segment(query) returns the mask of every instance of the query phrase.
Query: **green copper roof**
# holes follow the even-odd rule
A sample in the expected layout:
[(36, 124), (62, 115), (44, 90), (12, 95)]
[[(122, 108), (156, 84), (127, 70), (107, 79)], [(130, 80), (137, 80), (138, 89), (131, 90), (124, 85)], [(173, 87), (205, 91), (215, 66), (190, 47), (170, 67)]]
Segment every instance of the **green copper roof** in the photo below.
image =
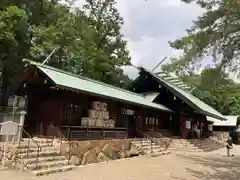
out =
[(140, 68), (143, 70), (148, 73), (159, 81), (159, 83), (163, 85), (171, 91), (172, 91), (173, 94), (181, 99), (195, 110), (195, 111), (207, 116), (208, 116), (222, 120), (226, 120), (226, 118), (220, 113), (199, 99), (188, 92), (185, 91), (172, 84), (169, 83), (162, 78), (151, 72), (143, 68)]
[(146, 100), (151, 101), (149, 102), (153, 102), (157, 97), (160, 93), (158, 92), (150, 92), (146, 93), (142, 93), (142, 94)]
[(167, 111), (172, 112), (170, 109), (162, 105), (154, 103), (150, 101), (149, 101), (142, 95), (135, 93), (119, 88), (110, 85), (97, 81), (91, 79), (76, 75), (48, 66), (44, 65), (31, 61), (25, 60), (26, 61), (32, 65), (36, 66), (37, 68), (49, 78), (50, 78), (55, 85), (60, 88), (70, 89), (72, 90), (86, 92), (97, 95), (99, 95), (111, 98), (117, 99), (122, 101), (136, 104), (153, 108), (158, 109), (163, 111)]

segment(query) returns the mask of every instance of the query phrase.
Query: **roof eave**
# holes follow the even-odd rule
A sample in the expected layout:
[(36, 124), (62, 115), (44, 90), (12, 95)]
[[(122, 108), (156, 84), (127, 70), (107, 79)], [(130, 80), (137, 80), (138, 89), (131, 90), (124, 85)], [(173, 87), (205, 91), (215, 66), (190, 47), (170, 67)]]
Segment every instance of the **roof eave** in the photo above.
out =
[[(222, 116), (219, 116), (215, 114), (211, 113), (205, 111), (200, 108), (195, 104), (183, 95), (174, 89), (166, 82), (161, 81), (160, 79), (155, 77), (155, 76), (152, 77), (156, 78), (157, 81), (165, 86), (167, 86), (169, 89), (173, 94), (177, 94), (179, 96), (190, 106), (195, 110), (198, 112), (203, 114), (207, 116), (212, 116), (210, 117), (217, 118), (223, 120), (228, 120)], [(146, 72), (151, 75), (152, 75), (151, 72), (149, 72), (143, 68), (141, 70), (145, 71)]]
[[(86, 93), (95, 95), (105, 97), (112, 99), (118, 99), (119, 101), (126, 102), (132, 104), (136, 104), (145, 107), (152, 108), (163, 111), (164, 112), (169, 112), (173, 113), (174, 111), (162, 105), (158, 104), (152, 102), (150, 102), (154, 104), (154, 106), (142, 104), (143, 103), (137, 103), (130, 101), (125, 100), (116, 98), (115, 97), (107, 96), (100, 94), (92, 92), (81, 90), (59, 84), (52, 79), (44, 72), (39, 68), (38, 67), (38, 66), (41, 67), (42, 65), (33, 61), (26, 59), (24, 59), (23, 62), (24, 62), (28, 65), (30, 65), (34, 66), (41, 71), (41, 73), (42, 73), (51, 80), (54, 86), (61, 89), (73, 91), (78, 92), (84, 92)], [(156, 107), (155, 105), (159, 106), (163, 106), (164, 107)]]
[[(104, 97), (106, 97), (112, 99), (117, 99), (115, 98), (109, 96), (106, 96), (91, 92), (87, 91), (83, 91), (83, 90), (76, 89), (69, 87), (64, 86), (57, 84), (56, 83), (56, 87), (60, 89), (68, 90), (77, 92), (81, 92), (85, 93), (99, 96)], [(144, 105), (145, 104), (135, 103), (130, 101), (126, 101), (121, 99), (118, 99), (120, 101), (132, 104), (137, 104), (144, 107), (152, 108), (163, 111), (164, 112), (169, 112), (173, 113), (174, 111), (166, 107), (165, 107), (166, 109), (156, 107)]]
[(223, 117), (224, 116), (219, 116), (215, 114), (210, 113), (202, 110), (200, 110), (201, 113), (207, 116), (209, 116), (218, 120), (223, 121), (227, 121), (227, 118)]

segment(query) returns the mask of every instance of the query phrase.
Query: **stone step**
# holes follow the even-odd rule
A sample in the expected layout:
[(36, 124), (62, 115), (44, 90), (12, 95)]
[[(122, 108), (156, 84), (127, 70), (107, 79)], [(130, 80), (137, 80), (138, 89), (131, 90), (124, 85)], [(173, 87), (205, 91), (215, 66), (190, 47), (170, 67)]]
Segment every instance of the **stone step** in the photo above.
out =
[(195, 149), (187, 148), (189, 149), (185, 148), (175, 148), (169, 147), (168, 150), (173, 151), (181, 151), (194, 152), (202, 152), (202, 150), (200, 149)]
[(196, 146), (223, 146), (223, 144), (215, 143), (196, 143), (192, 145)]
[(44, 169), (34, 170), (36, 171), (30, 171), (37, 176), (39, 176), (51, 174), (61, 172), (69, 171), (77, 167), (74, 165), (65, 165), (67, 166), (57, 167), (52, 167)]
[(205, 148), (216, 147), (220, 147), (220, 148), (225, 146), (214, 144), (210, 144), (208, 145), (196, 145), (196, 147), (201, 148)]
[(157, 145), (152, 145), (152, 147), (150, 146), (143, 146), (142, 148), (143, 150), (148, 149), (152, 149), (150, 148), (155, 149), (159, 149), (161, 147)]
[(193, 143), (185, 142), (171, 142), (171, 144), (191, 144)]
[(141, 141), (143, 142), (139, 141), (133, 141), (133, 143), (138, 144), (151, 144), (151, 141)]
[(134, 142), (131, 143), (135, 144), (144, 144), (147, 145), (152, 143), (150, 142), (143, 142), (138, 141)]
[[(18, 149), (18, 152), (21, 153), (26, 153), (27, 151), (30, 152), (37, 152), (38, 148), (36, 147), (30, 147), (29, 149), (25, 148), (22, 148)], [(53, 147), (48, 147), (50, 146), (46, 147), (40, 147), (40, 151), (43, 152), (49, 151), (53, 151), (56, 149)]]
[(150, 150), (144, 152), (147, 154), (148, 154), (160, 152), (164, 151), (166, 151), (160, 148), (158, 149), (151, 149), (153, 150), (149, 149)]
[(210, 142), (215, 142), (215, 143), (217, 142), (209, 139), (201, 140), (197, 139), (193, 139), (191, 140), (187, 140), (187, 141), (192, 143), (197, 142), (203, 143)]
[(170, 151), (166, 150), (167, 151), (161, 151), (152, 153), (151, 156), (152, 157), (156, 157), (164, 155), (166, 155), (170, 154)]
[[(46, 162), (57, 161), (66, 160), (66, 157), (64, 156), (47, 156), (45, 157), (40, 157), (38, 158), (38, 162)], [(26, 164), (32, 164), (36, 163), (36, 157), (31, 157), (33, 158), (24, 158), (25, 165)]]
[(135, 139), (131, 141), (136, 142), (142, 142), (140, 141), (145, 142), (151, 142), (151, 140), (149, 139)]
[[(51, 142), (54, 140), (52, 139), (48, 138), (50, 139), (46, 138), (45, 138), (34, 137), (30, 138), (31, 141), (33, 138), (34, 141), (45, 142)], [(24, 138), (21, 140), (27, 140), (25, 141), (29, 140), (29, 138)]]
[(209, 148), (205, 149), (202, 149), (203, 152), (210, 152), (215, 151), (219, 149), (222, 149), (220, 148)]
[[(21, 143), (20, 146), (16, 146), (16, 148), (21, 149), (26, 149), (28, 147), (28, 144)], [(45, 147), (53, 147), (52, 144), (39, 144), (39, 146), (44, 148)], [(38, 147), (35, 143), (31, 143), (29, 146), (31, 148), (37, 148)]]
[(217, 142), (212, 142), (208, 141), (204, 142), (198, 141), (199, 142), (195, 141), (197, 142), (190, 142), (188, 143), (195, 144), (204, 144), (202, 145), (207, 144), (217, 144)]
[(198, 148), (196, 146), (190, 145), (174, 144), (170, 144), (169, 148), (170, 147), (174, 147), (181, 148)]
[(134, 144), (135, 146), (144, 147), (155, 146), (159, 146), (157, 144), (153, 143), (151, 144), (153, 145), (149, 144), (143, 144), (138, 143)]
[(53, 167), (56, 167), (68, 165), (68, 160), (64, 159), (66, 160), (61, 160), (57, 161), (59, 160), (49, 161), (44, 162), (40, 161), (37, 165), (37, 166), (36, 168), (36, 164), (28, 164), (27, 167), (28, 170), (34, 170), (46, 168), (44, 169), (48, 168)]
[(176, 144), (189, 145), (194, 145), (192, 143), (186, 142), (171, 142), (171, 144)]
[(43, 141), (37, 140), (33, 139), (35, 140), (30, 139), (30, 141), (26, 140), (21, 141), (21, 144), (26, 144), (30, 143), (31, 144), (36, 145), (36, 143), (39, 145), (46, 144), (53, 145), (53, 141)]
[(177, 150), (190, 151), (203, 151), (201, 149), (195, 148), (181, 148), (169, 147), (168, 150)]
[[(39, 153), (39, 157), (48, 156), (52, 156), (59, 155), (59, 151), (55, 150), (51, 150), (53, 151), (40, 151)], [(26, 154), (28, 153), (20, 153), (19, 156), (21, 156), (23, 158), (30, 157), (28, 158), (32, 157), (36, 157), (37, 156), (37, 152), (29, 152), (31, 153)]]
[(217, 143), (189, 143), (195, 146), (202, 146), (213, 145), (217, 145)]
[(177, 150), (192, 151), (200, 150), (198, 151), (204, 151), (208, 152), (206, 151), (211, 151), (219, 149), (223, 147), (223, 146), (210, 145), (208, 146), (198, 146), (200, 147), (192, 146), (194, 147), (186, 146), (171, 146), (167, 149)]
[[(146, 147), (151, 146), (151, 144), (140, 144), (136, 143), (138, 144), (134, 144), (135, 146), (140, 147)], [(152, 144), (152, 147), (153, 146), (157, 145), (156, 144)]]
[(187, 145), (187, 144), (196, 146), (199, 145), (203, 145), (201, 146), (208, 145), (217, 145), (221, 143), (213, 142), (173, 142), (170, 144), (182, 144)]

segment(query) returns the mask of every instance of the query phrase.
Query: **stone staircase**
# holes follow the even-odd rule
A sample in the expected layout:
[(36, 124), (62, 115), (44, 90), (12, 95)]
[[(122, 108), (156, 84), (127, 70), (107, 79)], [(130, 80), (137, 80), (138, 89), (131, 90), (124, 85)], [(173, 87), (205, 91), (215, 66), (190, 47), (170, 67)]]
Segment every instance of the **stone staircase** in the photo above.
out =
[(220, 143), (207, 138), (207, 139), (202, 140), (196, 139), (184, 139), (178, 138), (174, 137), (176, 138), (172, 138), (172, 141), (168, 149), (171, 150), (180, 151), (197, 152), (209, 152), (214, 151), (216, 150), (224, 147), (224, 145)]
[(132, 144), (139, 150), (143, 152), (145, 154), (149, 156), (154, 157), (163, 155), (171, 153), (167, 150), (164, 150), (166, 149), (159, 147), (161, 146), (153, 142), (150, 141), (152, 140), (145, 138), (140, 138), (138, 139), (134, 139), (132, 140)]
[[(23, 160), (24, 166), (25, 169), (33, 173), (37, 176), (50, 174), (60, 172), (71, 170), (75, 167), (77, 166), (73, 165), (69, 165), (67, 158), (64, 156), (60, 155), (60, 149), (54, 146), (52, 140), (47, 139), (35, 138), (34, 137), (34, 142), (31, 138), (30, 140), (28, 152), (27, 154), (28, 140), (29, 139), (23, 139), (23, 142), (21, 142), (20, 146), (17, 147), (18, 152), (18, 156)], [(38, 148), (37, 144), (41, 147), (39, 153), (38, 152)], [(39, 155), (38, 160), (36, 159), (38, 153)]]

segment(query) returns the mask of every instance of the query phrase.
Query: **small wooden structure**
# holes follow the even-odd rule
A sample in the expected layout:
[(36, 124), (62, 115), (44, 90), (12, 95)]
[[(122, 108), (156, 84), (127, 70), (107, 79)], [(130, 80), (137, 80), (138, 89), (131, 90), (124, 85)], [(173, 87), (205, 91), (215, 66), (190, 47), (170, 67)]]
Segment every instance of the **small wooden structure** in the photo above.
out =
[(219, 121), (218, 119), (210, 117), (207, 117), (207, 120), (212, 122), (213, 128), (213, 136), (218, 138), (220, 140), (226, 141), (230, 134), (232, 137), (235, 143), (239, 143), (238, 139), (240, 139), (238, 133), (236, 133), (238, 130), (238, 122), (239, 124), (238, 120), (240, 116), (235, 116), (227, 115), (229, 116), (225, 116), (227, 120), (225, 121)]
[[(148, 101), (144, 96), (96, 81), (82, 77), (31, 61), (24, 61), (27, 63), (24, 76), (16, 95), (27, 96), (27, 112), (24, 127), (28, 132), (34, 136), (52, 136), (68, 138), (70, 140), (102, 139), (109, 138), (120, 138), (135, 137), (139, 136), (139, 131), (143, 131), (149, 128), (157, 129), (161, 127), (161, 122), (168, 121), (172, 113), (170, 109), (165, 106)], [(146, 122), (146, 118), (151, 120)]]

